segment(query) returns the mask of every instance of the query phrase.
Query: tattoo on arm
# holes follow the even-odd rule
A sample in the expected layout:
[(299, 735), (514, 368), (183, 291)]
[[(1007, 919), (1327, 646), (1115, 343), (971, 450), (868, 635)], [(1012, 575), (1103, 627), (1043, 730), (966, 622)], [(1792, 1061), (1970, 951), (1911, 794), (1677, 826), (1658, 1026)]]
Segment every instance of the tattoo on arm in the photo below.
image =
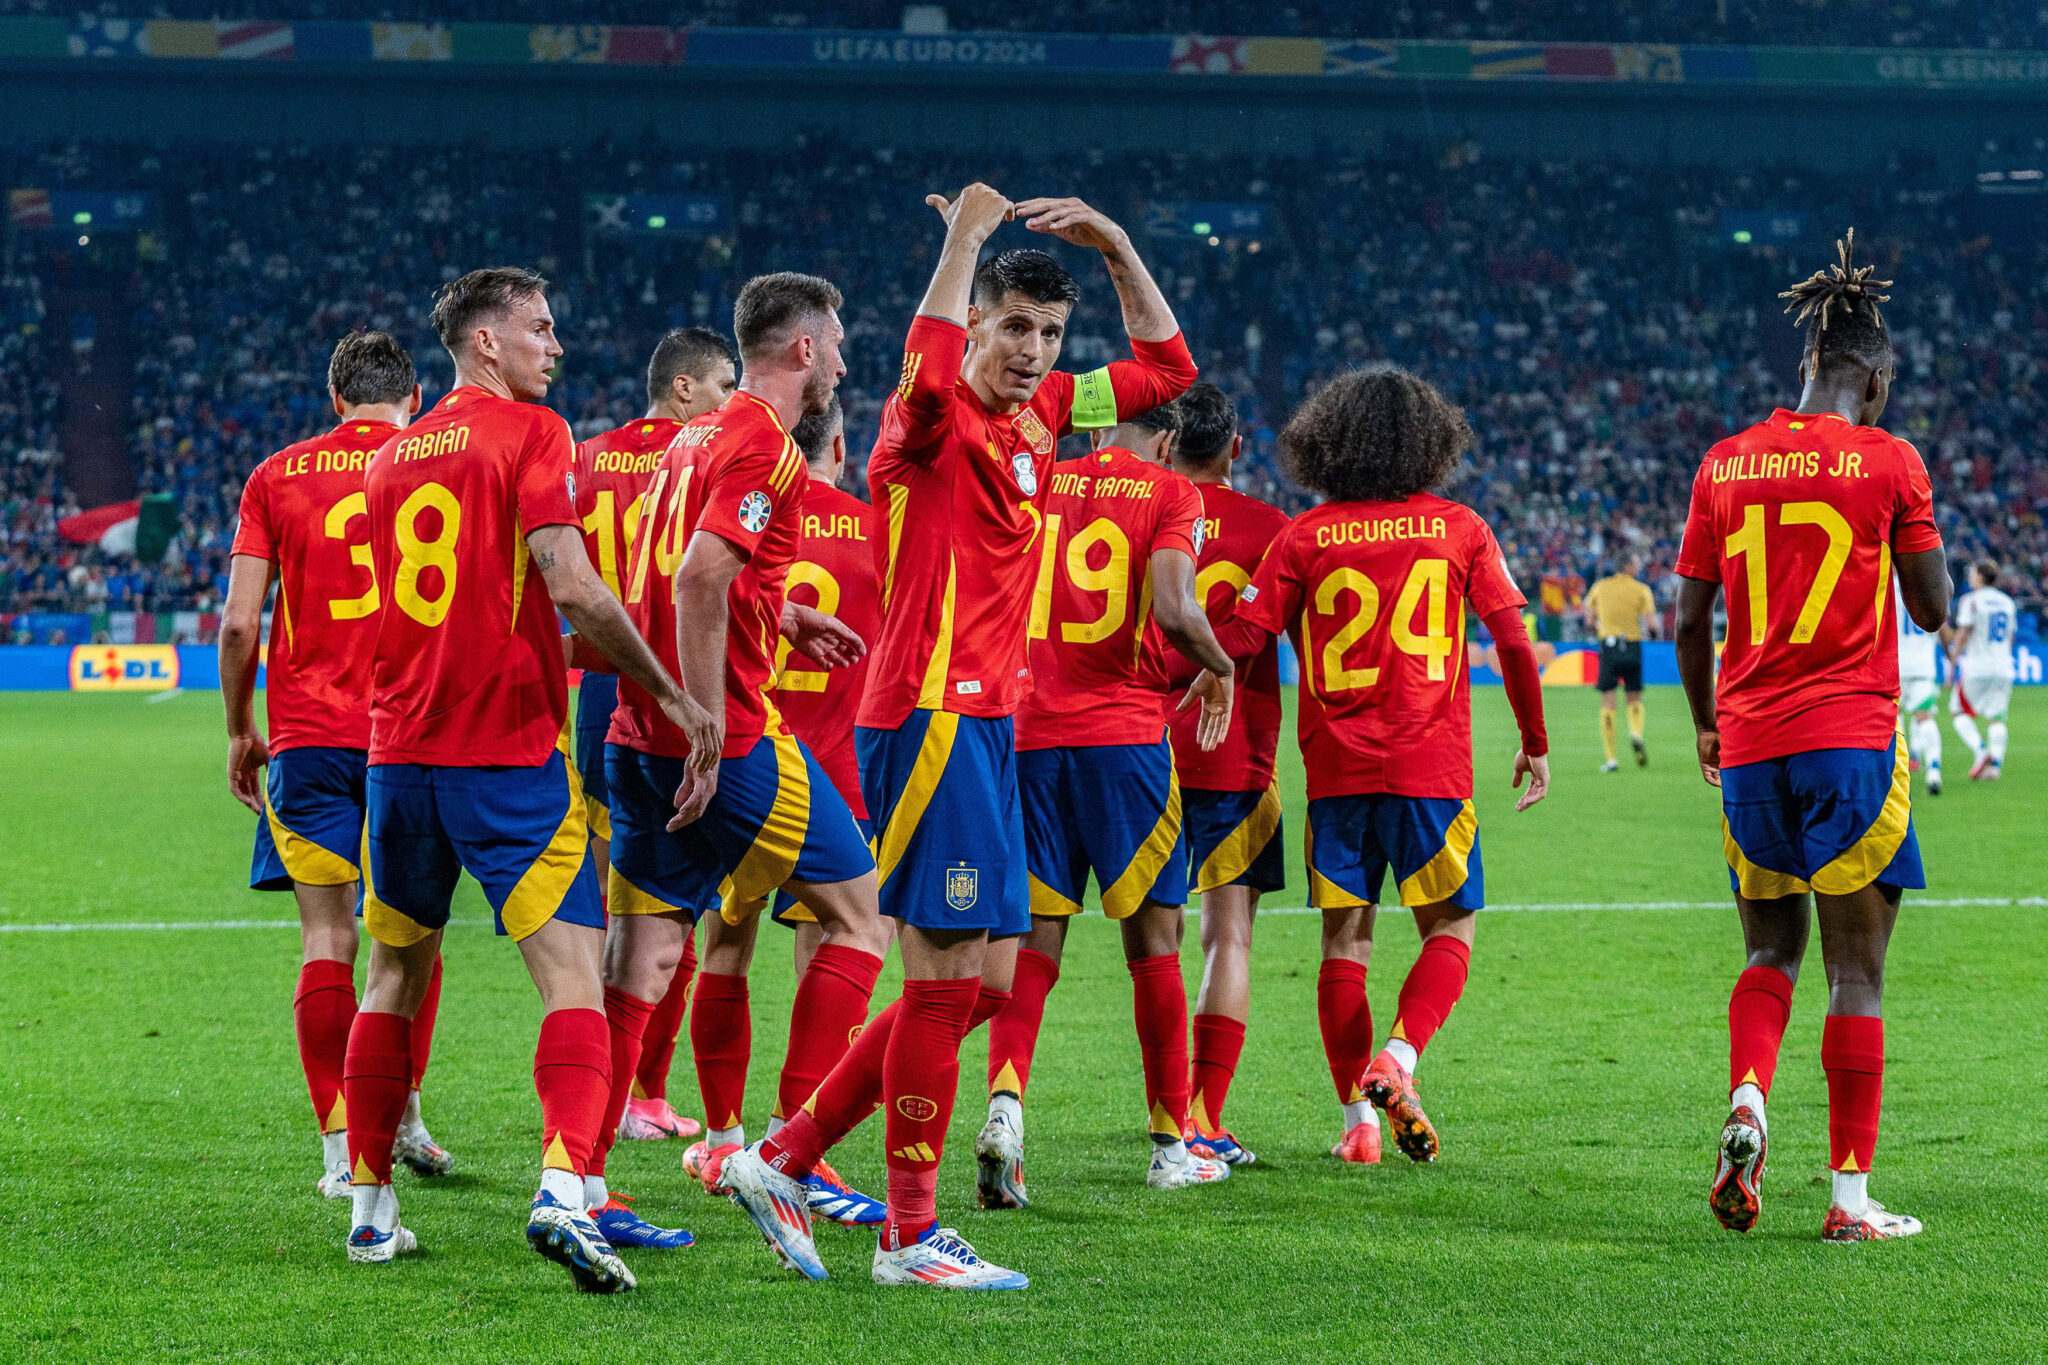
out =
[(535, 561), (538, 567), (544, 574), (556, 567), (557, 557), (554, 551), (550, 549), (543, 549), (536, 552)]

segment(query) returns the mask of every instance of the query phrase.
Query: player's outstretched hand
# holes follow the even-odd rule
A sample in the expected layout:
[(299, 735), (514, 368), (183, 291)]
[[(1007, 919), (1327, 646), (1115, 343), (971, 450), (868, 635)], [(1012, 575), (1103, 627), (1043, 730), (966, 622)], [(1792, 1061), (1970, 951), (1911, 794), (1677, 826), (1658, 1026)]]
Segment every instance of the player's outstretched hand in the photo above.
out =
[(802, 604), (785, 601), (781, 625), (782, 633), (794, 648), (824, 668), (833, 669), (849, 667), (859, 662), (867, 652), (865, 642), (849, 627), (835, 617)]
[(960, 231), (968, 234), (976, 242), (984, 241), (999, 226), (1013, 216), (1013, 206), (1009, 200), (986, 184), (976, 182), (966, 186), (952, 201), (939, 194), (926, 195), (925, 202), (939, 212), (949, 232)]
[(1119, 250), (1128, 239), (1123, 229), (1106, 215), (1077, 198), (1034, 198), (1016, 203), (1015, 212), (1030, 230), (1056, 236), (1072, 244), (1108, 252)]
[(1233, 700), (1233, 683), (1231, 674), (1216, 674), (1205, 669), (1197, 676), (1178, 708), (1182, 710), (1199, 701), (1202, 707), (1197, 726), (1197, 746), (1204, 752), (1213, 751), (1223, 742), (1229, 729)]
[(702, 706), (690, 695), (678, 692), (673, 700), (663, 702), (662, 709), (669, 719), (685, 732), (693, 750), (686, 761), (685, 776), (673, 797), (677, 813), (665, 826), (671, 833), (699, 818), (716, 792), (725, 731), (723, 699), (714, 710)]
[(1525, 774), (1529, 779), (1528, 788), (1518, 800), (1516, 806), (1518, 812), (1525, 811), (1547, 796), (1550, 784), (1550, 771), (1547, 755), (1530, 756), (1518, 748), (1514, 761), (1512, 788), (1521, 788)]
[(1722, 785), (1720, 769), (1718, 730), (1702, 730), (1697, 733), (1697, 752), (1703, 778), (1709, 785), (1718, 788)]
[(231, 737), (227, 766), (229, 789), (236, 799), (257, 814), (263, 814), (269, 752), (263, 735), (253, 732)]

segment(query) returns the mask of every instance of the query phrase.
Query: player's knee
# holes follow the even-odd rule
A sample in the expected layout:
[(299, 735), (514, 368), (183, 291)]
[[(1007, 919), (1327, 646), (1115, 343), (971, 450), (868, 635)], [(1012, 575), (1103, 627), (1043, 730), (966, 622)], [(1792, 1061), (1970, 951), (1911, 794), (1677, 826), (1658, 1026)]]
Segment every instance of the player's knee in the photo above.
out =
[(1321, 940), (1322, 958), (1327, 959), (1345, 959), (1368, 965), (1372, 950), (1374, 918), (1373, 908), (1368, 906), (1324, 910)]
[(1184, 908), (1179, 905), (1167, 905), (1147, 899), (1122, 925), (1127, 958), (1134, 958), (1178, 954), (1182, 945), (1185, 923)]

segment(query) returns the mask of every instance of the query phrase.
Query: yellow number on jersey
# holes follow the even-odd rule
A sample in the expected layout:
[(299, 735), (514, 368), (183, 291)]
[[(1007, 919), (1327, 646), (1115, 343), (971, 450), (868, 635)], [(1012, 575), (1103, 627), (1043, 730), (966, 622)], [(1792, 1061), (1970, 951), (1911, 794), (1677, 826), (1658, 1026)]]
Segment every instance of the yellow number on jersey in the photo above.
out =
[[(406, 614), (427, 627), (437, 626), (446, 618), (456, 592), (457, 568), (455, 549), (461, 526), (461, 508), (454, 494), (444, 486), (430, 481), (416, 489), (403, 503), (396, 517), (395, 534), (402, 558), (394, 586), (394, 600)], [(441, 532), (434, 540), (421, 540), (416, 526), (421, 512), (431, 508), (441, 513)], [(418, 589), (421, 573), (429, 568), (440, 571), (439, 595), (428, 599)]]
[[(834, 576), (822, 566), (809, 561), (798, 561), (792, 564), (786, 579), (786, 592), (807, 584), (815, 589), (817, 596), (817, 610), (827, 615), (837, 615), (842, 591)], [(808, 692), (825, 692), (830, 673), (820, 670), (789, 671), (786, 667), (791, 650), (790, 640), (779, 636), (774, 659), (775, 689)]]
[[(1104, 592), (1108, 595), (1102, 613), (1094, 621), (1082, 623), (1064, 622), (1061, 626), (1061, 638), (1068, 643), (1098, 643), (1113, 636), (1125, 623), (1128, 613), (1130, 544), (1122, 529), (1106, 518), (1098, 519), (1077, 533), (1066, 549), (1065, 561), (1068, 577), (1077, 589), (1087, 592)], [(1090, 568), (1088, 556), (1097, 545), (1107, 545), (1109, 558), (1101, 569)]]
[(627, 503), (623, 515), (623, 537), (621, 541), (621, 522), (615, 515), (617, 508), (615, 491), (607, 489), (597, 492), (593, 512), (582, 521), (583, 531), (596, 537), (598, 572), (616, 597), (624, 598), (620, 574), (622, 563), (620, 552), (622, 544), (629, 555), (634, 542), (645, 495), (637, 496)]
[[(1789, 643), (1802, 644), (1812, 642), (1847, 563), (1853, 545), (1853, 529), (1836, 509), (1822, 501), (1787, 503), (1780, 508), (1780, 526), (1818, 525), (1828, 536), (1829, 544), (1789, 635)], [(1760, 503), (1744, 506), (1742, 526), (1725, 539), (1725, 556), (1744, 559), (1750, 645), (1762, 645), (1768, 633), (1769, 576), (1765, 529), (1766, 507)], [(1879, 620), (1885, 574), (1880, 574)]]
[[(349, 545), (350, 562), (370, 572), (370, 587), (366, 593), (354, 599), (330, 599), (328, 603), (332, 620), (362, 619), (376, 612), (380, 604), (380, 593), (376, 582), (371, 546), (366, 542)], [(333, 539), (346, 539), (346, 525), (357, 516), (368, 516), (366, 493), (358, 491), (340, 500), (327, 513), (323, 526), (325, 537)]]
[[(1357, 597), (1358, 609), (1353, 618), (1324, 644), (1321, 651), (1321, 691), (1326, 694), (1371, 687), (1378, 681), (1380, 670), (1376, 667), (1348, 669), (1343, 666), (1344, 655), (1376, 622), (1379, 610), (1379, 593), (1377, 587), (1363, 572), (1351, 567), (1341, 567), (1328, 574), (1317, 587), (1313, 600), (1316, 614), (1333, 616), (1340, 596), (1348, 591)], [(1305, 617), (1303, 623), (1304, 656), (1314, 657), (1309, 647), (1308, 625)]]
[[(1448, 589), (1448, 561), (1441, 558), (1419, 559), (1412, 568), (1399, 596), (1390, 625), (1390, 636), (1395, 646), (1404, 652), (1427, 660), (1427, 677), (1434, 682), (1447, 677), (1447, 664), (1455, 644), (1446, 628)], [(1417, 635), (1413, 628), (1413, 619), (1417, 607), (1426, 596), (1426, 619), (1423, 634)]]
[(1250, 574), (1240, 565), (1224, 560), (1219, 560), (1200, 570), (1196, 579), (1194, 593), (1196, 602), (1206, 611), (1210, 590), (1219, 583), (1228, 583), (1234, 600), (1250, 582)]

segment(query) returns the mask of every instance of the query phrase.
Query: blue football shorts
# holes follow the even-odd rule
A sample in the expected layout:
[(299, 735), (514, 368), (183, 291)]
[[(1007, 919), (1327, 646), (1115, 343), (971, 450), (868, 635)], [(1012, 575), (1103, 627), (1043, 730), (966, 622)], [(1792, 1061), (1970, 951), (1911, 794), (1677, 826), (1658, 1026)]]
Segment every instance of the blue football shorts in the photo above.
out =
[(575, 720), (575, 760), (582, 785), (591, 837), (609, 840), (611, 836), (608, 789), (605, 772), (606, 739), (618, 698), (619, 680), (618, 675), (585, 670), (578, 687)]
[(1188, 859), (1190, 889), (1198, 893), (1241, 884), (1258, 894), (1282, 890), (1286, 884), (1281, 798), (1276, 782), (1262, 791), (1223, 791), (1181, 788), (1183, 830)]
[(1926, 883), (1910, 813), (1910, 778), (1906, 746), (1897, 734), (1883, 750), (1837, 749), (1818, 750), (1721, 768), (1725, 849), (1732, 889), (1747, 899), (1769, 899), (1811, 891), (1832, 895), (1848, 895), (1874, 882), (1897, 888), (1924, 888)]
[(1123, 920), (1149, 901), (1178, 906), (1186, 901), (1188, 861), (1182, 842), (1182, 805), (1169, 741), (1163, 738), (1156, 744), (1072, 746), (1021, 751), (1016, 758), (1023, 809), (1032, 914), (1050, 917), (1078, 914), (1091, 870), (1095, 876), (1105, 914)]
[(267, 773), (264, 816), (257, 824), (250, 887), (259, 890), (290, 890), (295, 883), (313, 886), (347, 885), (359, 881), (365, 824), (367, 755), (360, 749), (307, 746), (272, 754)]
[(1309, 801), (1307, 852), (1311, 906), (1324, 910), (1378, 904), (1386, 871), (1393, 870), (1401, 905), (1413, 907), (1446, 902), (1462, 910), (1483, 908), (1483, 870), (1474, 807), (1470, 799), (1431, 798), (1375, 793), (1326, 797)]

